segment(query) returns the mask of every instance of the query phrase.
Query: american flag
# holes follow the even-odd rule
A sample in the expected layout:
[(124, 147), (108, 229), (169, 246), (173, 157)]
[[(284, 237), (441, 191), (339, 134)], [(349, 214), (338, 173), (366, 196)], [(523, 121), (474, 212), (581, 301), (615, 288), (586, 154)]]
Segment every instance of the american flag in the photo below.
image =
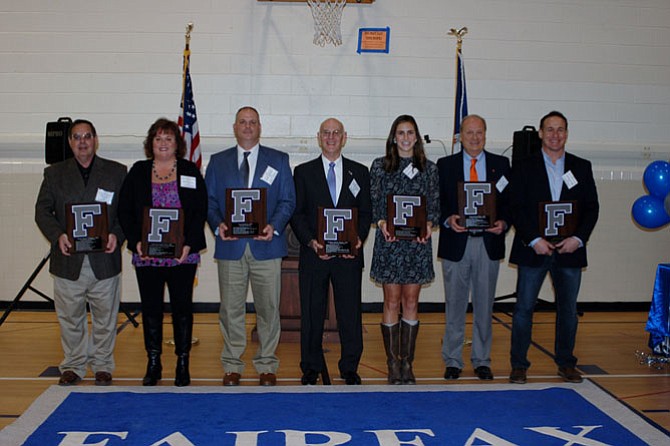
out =
[(464, 63), (460, 44), (457, 49), (456, 62), (456, 88), (455, 103), (454, 126), (454, 131), (452, 145), (452, 154), (455, 149), (460, 150), (460, 128), (462, 119), (468, 114), (466, 84)]
[(190, 74), (190, 49), (187, 47), (184, 52), (183, 61), (184, 66), (183, 71), (183, 89), (180, 107), (180, 114), (178, 119), (178, 123), (187, 147), (185, 158), (193, 162), (200, 168), (202, 164), (202, 154), (200, 148), (200, 141), (195, 102), (194, 103), (193, 92)]

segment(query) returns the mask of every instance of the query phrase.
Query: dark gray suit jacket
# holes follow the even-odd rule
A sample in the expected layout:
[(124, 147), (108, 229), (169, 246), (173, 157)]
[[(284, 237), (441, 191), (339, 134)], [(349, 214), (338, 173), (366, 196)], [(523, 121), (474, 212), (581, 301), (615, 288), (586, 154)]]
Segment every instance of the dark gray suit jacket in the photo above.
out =
[(66, 230), (66, 205), (70, 203), (95, 202), (99, 189), (113, 194), (112, 204), (108, 206), (109, 231), (117, 236), (118, 242), (116, 249), (113, 253), (88, 253), (90, 263), (96, 278), (101, 280), (115, 276), (121, 272), (121, 247), (124, 237), (117, 215), (117, 209), (120, 189), (128, 169), (123, 164), (95, 156), (87, 186), (85, 185), (75, 159), (71, 158), (45, 168), (43, 179), (35, 206), (35, 220), (39, 228), (51, 244), (50, 271), (53, 275), (70, 280), (78, 280), (85, 254), (73, 254), (65, 257), (58, 247), (58, 239)]

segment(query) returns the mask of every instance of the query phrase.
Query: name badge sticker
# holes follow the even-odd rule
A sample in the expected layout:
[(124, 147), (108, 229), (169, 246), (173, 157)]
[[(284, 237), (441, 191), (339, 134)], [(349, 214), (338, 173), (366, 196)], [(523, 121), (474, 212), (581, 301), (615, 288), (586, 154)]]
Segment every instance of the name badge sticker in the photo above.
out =
[(95, 201), (99, 202), (103, 202), (111, 206), (112, 204), (113, 199), (114, 195), (114, 192), (103, 190), (105, 189), (98, 188), (95, 199)]
[(361, 189), (355, 179), (353, 179), (349, 186), (349, 190), (350, 190), (354, 197), (357, 197)]
[(502, 193), (509, 183), (509, 182), (505, 176), (503, 175), (498, 181), (496, 184), (496, 188), (500, 194), (501, 193)]
[(184, 188), (192, 189), (196, 189), (196, 181), (195, 177), (191, 176), (182, 175), (180, 178), (180, 186)]
[(568, 171), (568, 172), (564, 174), (562, 178), (568, 189), (572, 189), (574, 187), (579, 183), (571, 171)]
[(275, 179), (278, 174), (277, 170), (270, 166), (268, 166), (260, 179), (270, 185), (272, 185)]
[(419, 171), (412, 165), (414, 164), (410, 164), (403, 170), (404, 176), (405, 174), (408, 178), (412, 179), (417, 175)]

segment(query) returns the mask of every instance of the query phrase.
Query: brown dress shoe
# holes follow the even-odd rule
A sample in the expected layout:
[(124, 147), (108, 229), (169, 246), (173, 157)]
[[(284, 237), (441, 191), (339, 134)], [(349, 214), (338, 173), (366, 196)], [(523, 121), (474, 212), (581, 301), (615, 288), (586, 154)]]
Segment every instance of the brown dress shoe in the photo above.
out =
[(558, 371), (558, 375), (562, 377), (565, 382), (576, 383), (581, 383), (583, 380), (582, 375), (573, 367), (559, 367)]
[(259, 377), (259, 385), (262, 386), (274, 386), (276, 385), (276, 381), (277, 379), (275, 374), (273, 373), (261, 373)]
[(521, 384), (525, 384), (527, 381), (527, 376), (526, 369), (522, 368), (513, 368), (509, 378), (509, 381), (512, 383)]
[(240, 382), (241, 375), (238, 373), (233, 372), (229, 372), (224, 375), (223, 380), (223, 385), (226, 386), (239, 386)]
[(82, 378), (80, 377), (74, 372), (70, 370), (65, 370), (61, 375), (58, 384), (61, 386), (69, 386), (76, 385), (82, 381)]
[(112, 381), (112, 375), (108, 372), (100, 371), (95, 373), (95, 385), (98, 386), (107, 386), (111, 385)]

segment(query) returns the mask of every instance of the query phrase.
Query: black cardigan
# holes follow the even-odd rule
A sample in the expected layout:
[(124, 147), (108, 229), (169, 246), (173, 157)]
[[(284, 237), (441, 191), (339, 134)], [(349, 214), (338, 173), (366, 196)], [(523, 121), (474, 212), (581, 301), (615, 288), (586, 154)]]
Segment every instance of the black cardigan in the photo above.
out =
[[(184, 214), (184, 244), (190, 246), (190, 253), (197, 253), (206, 247), (204, 228), (207, 215), (208, 200), (205, 183), (199, 170), (194, 163), (180, 158), (177, 162), (177, 181), (179, 197)], [(128, 243), (128, 248), (135, 253), (137, 244), (141, 239), (143, 211), (145, 207), (152, 207), (152, 159), (137, 161), (127, 175), (121, 189), (118, 211), (119, 219)], [(195, 177), (195, 188), (182, 187), (182, 176)]]

